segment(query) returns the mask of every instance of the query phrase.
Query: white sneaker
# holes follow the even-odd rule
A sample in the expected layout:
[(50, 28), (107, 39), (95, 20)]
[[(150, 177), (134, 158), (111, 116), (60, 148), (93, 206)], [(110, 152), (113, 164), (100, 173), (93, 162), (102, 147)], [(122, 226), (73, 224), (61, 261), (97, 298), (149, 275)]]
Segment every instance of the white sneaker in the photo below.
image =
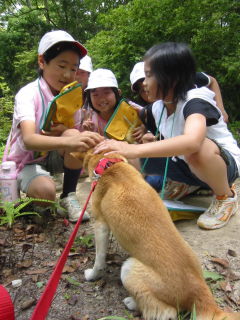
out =
[[(72, 222), (76, 222), (80, 216), (82, 210), (81, 208), (75, 192), (70, 192), (67, 197), (64, 198), (59, 200), (59, 204), (67, 211), (69, 219)], [(90, 217), (86, 210), (83, 216), (82, 221), (87, 221), (91, 218)], [(59, 211), (57, 212), (61, 214), (62, 213), (60, 209), (60, 212)]]
[(198, 226), (205, 229), (217, 229), (222, 227), (226, 225), (230, 219), (238, 210), (238, 206), (237, 195), (234, 189), (232, 189), (234, 196), (229, 198), (221, 199), (221, 197), (217, 197), (215, 196), (209, 208), (201, 215), (200, 216), (197, 221)]

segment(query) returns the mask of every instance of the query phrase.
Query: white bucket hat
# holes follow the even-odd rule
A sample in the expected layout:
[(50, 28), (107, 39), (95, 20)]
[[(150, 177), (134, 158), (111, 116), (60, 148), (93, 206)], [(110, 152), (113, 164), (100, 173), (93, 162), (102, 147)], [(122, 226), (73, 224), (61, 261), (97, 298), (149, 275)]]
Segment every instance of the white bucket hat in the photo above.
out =
[(134, 93), (135, 91), (134, 86), (138, 80), (143, 79), (145, 79), (144, 64), (144, 62), (139, 62), (135, 64), (131, 73), (130, 72), (130, 76), (131, 88)]
[(83, 57), (87, 54), (87, 50), (86, 49), (81, 43), (77, 41), (69, 34), (65, 31), (61, 30), (55, 30), (57, 31), (52, 31), (48, 32), (41, 38), (38, 49), (38, 54), (40, 55), (44, 54), (47, 50), (57, 43), (62, 42), (72, 42), (79, 50), (82, 57)]
[(118, 88), (118, 83), (116, 78), (112, 71), (108, 69), (102, 69), (100, 68), (95, 70), (90, 74), (87, 87), (85, 90), (93, 89), (101, 87), (114, 87)]
[(90, 57), (87, 55), (81, 59), (80, 62), (79, 69), (86, 71), (90, 73), (93, 71), (92, 61)]

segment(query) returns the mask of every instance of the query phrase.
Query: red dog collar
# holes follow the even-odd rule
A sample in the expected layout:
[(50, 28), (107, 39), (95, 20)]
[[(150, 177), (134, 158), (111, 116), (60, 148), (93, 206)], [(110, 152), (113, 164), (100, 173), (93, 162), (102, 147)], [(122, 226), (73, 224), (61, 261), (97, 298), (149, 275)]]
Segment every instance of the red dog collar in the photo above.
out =
[(103, 173), (106, 169), (110, 167), (114, 164), (119, 162), (123, 162), (123, 159), (117, 158), (102, 158), (97, 165), (93, 171), (96, 179), (100, 178)]

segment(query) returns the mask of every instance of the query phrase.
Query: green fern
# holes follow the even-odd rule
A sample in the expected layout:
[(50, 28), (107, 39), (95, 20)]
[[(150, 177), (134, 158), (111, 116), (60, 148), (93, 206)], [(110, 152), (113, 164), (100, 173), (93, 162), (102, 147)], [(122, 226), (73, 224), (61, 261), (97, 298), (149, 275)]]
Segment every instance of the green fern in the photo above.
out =
[(31, 211), (22, 212), (23, 209), (30, 204), (34, 202), (41, 202), (48, 203), (52, 206), (50, 207), (53, 213), (54, 212), (55, 212), (58, 207), (61, 207), (54, 201), (27, 197), (22, 199), (18, 199), (12, 202), (5, 201), (0, 203), (0, 209), (2, 213), (0, 216), (0, 225), (2, 225), (6, 224), (11, 228), (16, 219), (16, 218), (27, 215), (39, 215), (37, 212)]

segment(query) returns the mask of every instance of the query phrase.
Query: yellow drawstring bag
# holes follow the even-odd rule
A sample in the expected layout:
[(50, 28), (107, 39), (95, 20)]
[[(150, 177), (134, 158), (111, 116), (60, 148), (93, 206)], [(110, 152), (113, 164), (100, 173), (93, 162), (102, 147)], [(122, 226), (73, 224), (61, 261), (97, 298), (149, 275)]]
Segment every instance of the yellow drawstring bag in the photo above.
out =
[(122, 99), (119, 103), (110, 119), (105, 127), (104, 131), (104, 135), (109, 138), (124, 141), (131, 143), (135, 142), (134, 141), (132, 137), (132, 130), (142, 124), (137, 112), (131, 105), (129, 105), (126, 99)]
[(199, 206), (187, 204), (181, 201), (173, 200), (163, 200), (164, 203), (168, 210), (171, 217), (173, 221), (184, 220), (189, 220), (198, 218), (199, 215), (204, 212), (207, 208)]
[(52, 124), (55, 123), (60, 123), (64, 125), (68, 128), (74, 128), (74, 113), (83, 106), (83, 95), (82, 88), (81, 84), (75, 81), (63, 87), (60, 92), (51, 102), (45, 117), (44, 123), (41, 129), (46, 130), (44, 131), (49, 131)]

